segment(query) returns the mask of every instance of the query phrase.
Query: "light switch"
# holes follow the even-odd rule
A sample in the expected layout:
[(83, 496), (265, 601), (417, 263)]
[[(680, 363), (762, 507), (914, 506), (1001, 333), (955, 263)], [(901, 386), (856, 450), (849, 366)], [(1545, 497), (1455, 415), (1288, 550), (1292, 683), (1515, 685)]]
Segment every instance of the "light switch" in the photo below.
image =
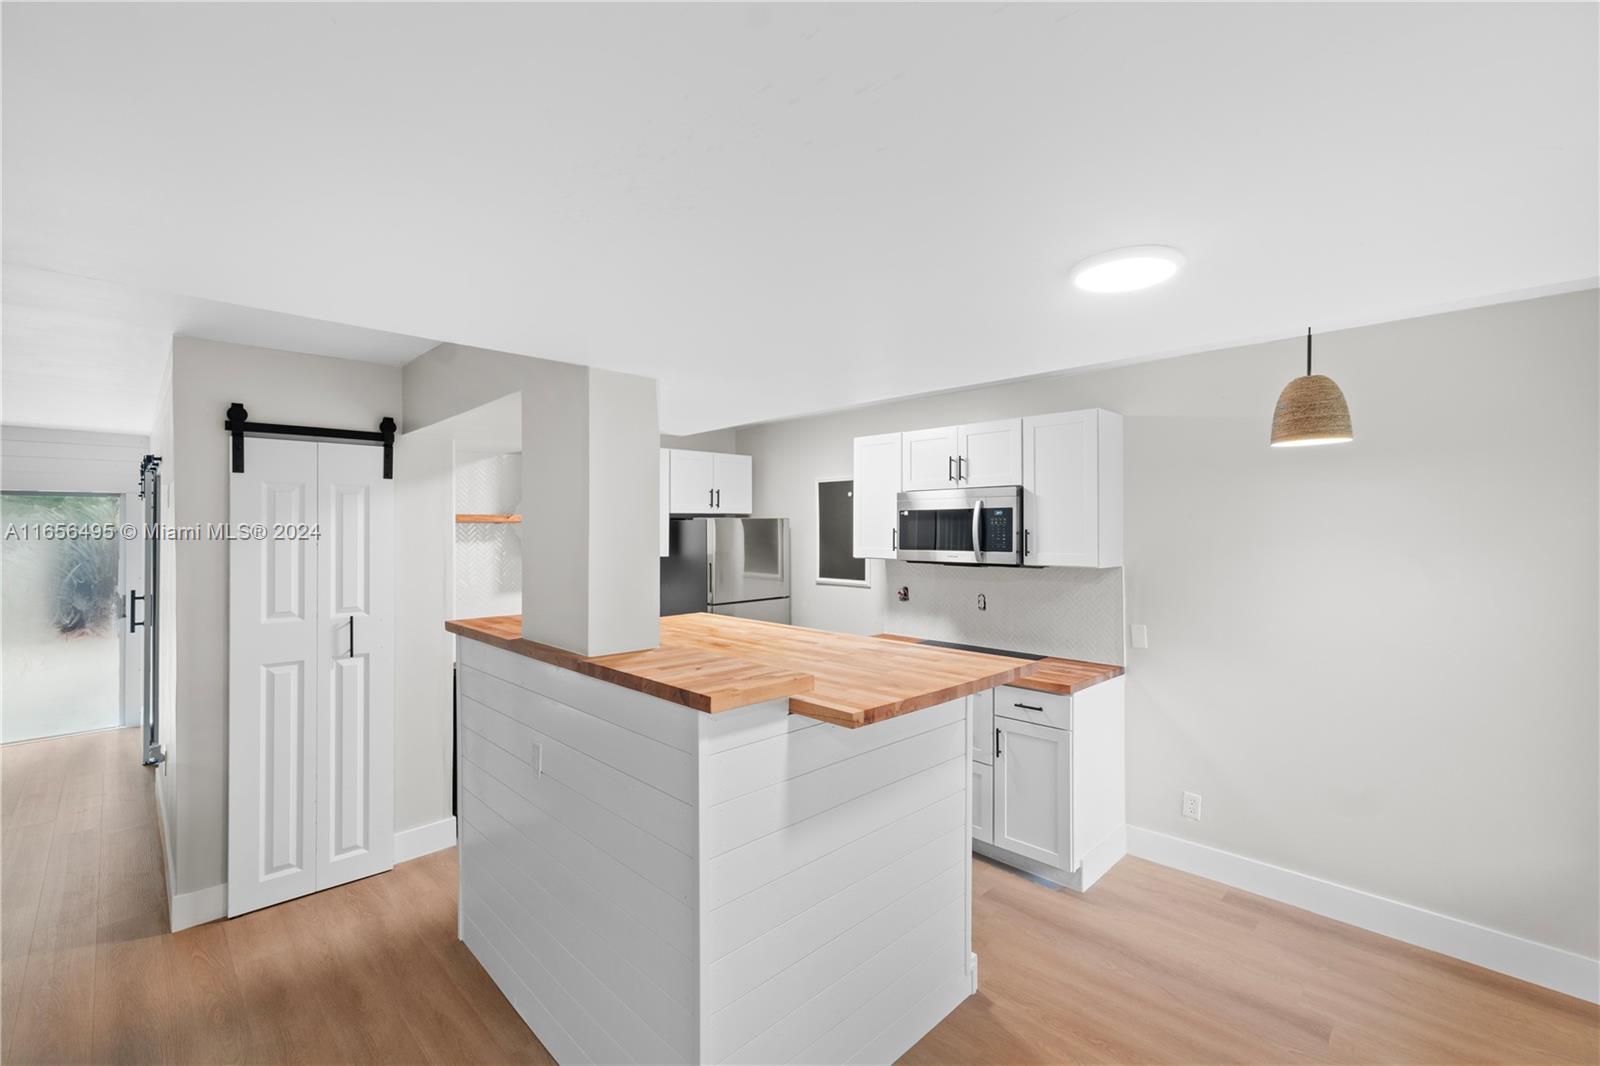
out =
[(1147, 627), (1142, 624), (1136, 624), (1131, 626), (1131, 639), (1132, 647), (1138, 649), (1144, 649), (1148, 648), (1148, 640)]

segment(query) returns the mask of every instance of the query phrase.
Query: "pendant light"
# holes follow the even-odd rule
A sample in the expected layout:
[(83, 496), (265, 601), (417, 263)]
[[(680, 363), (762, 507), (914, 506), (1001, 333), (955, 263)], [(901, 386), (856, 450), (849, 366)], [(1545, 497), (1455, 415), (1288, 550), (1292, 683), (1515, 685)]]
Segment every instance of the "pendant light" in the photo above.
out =
[(1282, 391), (1277, 401), (1271, 429), (1270, 444), (1274, 447), (1311, 446), (1349, 442), (1353, 439), (1350, 414), (1344, 395), (1335, 382), (1325, 376), (1312, 373), (1312, 334), (1308, 327), (1306, 350), (1306, 374), (1291, 381)]

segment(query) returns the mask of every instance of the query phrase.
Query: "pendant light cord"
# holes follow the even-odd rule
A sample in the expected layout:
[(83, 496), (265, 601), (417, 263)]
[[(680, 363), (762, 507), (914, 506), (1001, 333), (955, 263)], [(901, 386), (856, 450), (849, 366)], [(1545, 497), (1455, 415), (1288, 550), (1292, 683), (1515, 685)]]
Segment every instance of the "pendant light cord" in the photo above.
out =
[(1306, 374), (1308, 377), (1312, 375), (1312, 332), (1308, 326), (1307, 335), (1307, 367)]

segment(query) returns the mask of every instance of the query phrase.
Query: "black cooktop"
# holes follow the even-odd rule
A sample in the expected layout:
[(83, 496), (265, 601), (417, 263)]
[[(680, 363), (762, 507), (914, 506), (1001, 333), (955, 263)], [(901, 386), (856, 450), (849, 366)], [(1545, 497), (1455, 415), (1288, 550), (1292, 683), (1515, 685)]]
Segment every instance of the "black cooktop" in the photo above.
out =
[(1036, 661), (1050, 658), (1046, 655), (1020, 652), (959, 643), (931, 640), (922, 640), (921, 643), (945, 648), (997, 655)]

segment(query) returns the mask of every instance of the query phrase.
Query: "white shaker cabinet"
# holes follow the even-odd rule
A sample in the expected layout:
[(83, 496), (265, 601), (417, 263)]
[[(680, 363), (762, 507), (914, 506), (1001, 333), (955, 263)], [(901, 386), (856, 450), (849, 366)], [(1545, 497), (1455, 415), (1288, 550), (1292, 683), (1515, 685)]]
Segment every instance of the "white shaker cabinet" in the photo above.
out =
[(957, 486), (956, 461), (960, 449), (959, 433), (960, 427), (951, 426), (902, 433), (902, 491), (952, 487)]
[(994, 814), (992, 841), (995, 845), (1048, 866), (1065, 870), (1072, 868), (1070, 799), (1072, 764), (1072, 731), (1012, 719), (996, 718), (996, 751), (993, 764)]
[(1113, 567), (1122, 565), (1123, 457), (1122, 417), (1112, 412), (1094, 409), (1023, 418), (1021, 422), (1021, 483), (1023, 487), (1024, 564), (1038, 566)]
[(673, 449), (669, 453), (670, 490), (669, 490), (671, 514), (710, 514), (714, 505), (712, 453)]
[(902, 463), (901, 433), (855, 438), (853, 445), (853, 555), (858, 558), (894, 559), (897, 543), (898, 510), (896, 497), (901, 490)]
[(672, 515), (748, 515), (753, 508), (752, 460), (751, 456), (665, 448), (667, 456), (669, 509)]
[(712, 453), (714, 513), (744, 515), (751, 513), (753, 506), (752, 459), (748, 455)]
[(960, 426), (958, 436), (957, 476), (960, 485), (974, 487), (1016, 486), (1022, 482), (1022, 419), (1008, 419)]

